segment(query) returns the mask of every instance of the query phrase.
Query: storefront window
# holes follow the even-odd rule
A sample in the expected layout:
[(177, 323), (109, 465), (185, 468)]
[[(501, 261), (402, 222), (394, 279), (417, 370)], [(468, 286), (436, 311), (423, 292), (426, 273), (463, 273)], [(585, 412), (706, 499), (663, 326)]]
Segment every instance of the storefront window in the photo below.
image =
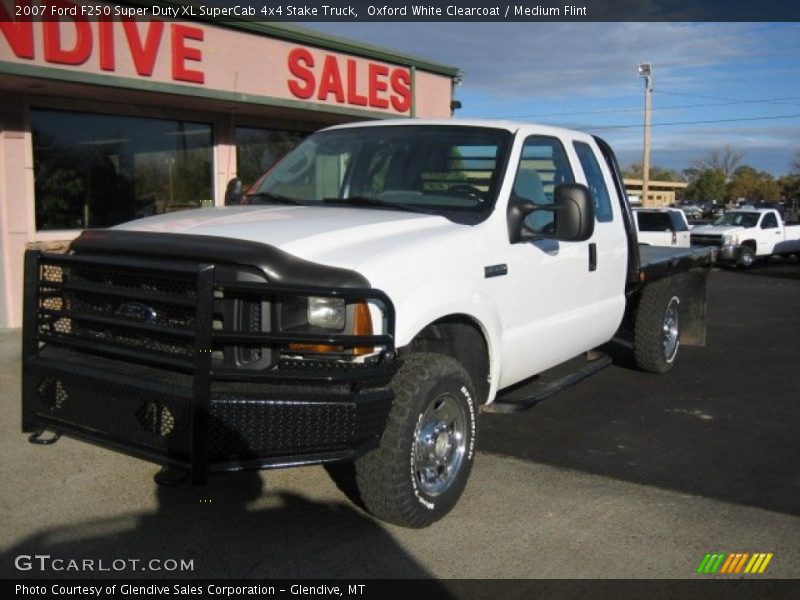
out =
[(235, 138), (237, 149), (237, 174), (242, 180), (245, 186), (251, 185), (284, 155), (295, 148), (308, 134), (304, 132), (243, 127), (236, 127)]
[(33, 147), (37, 230), (52, 230), (108, 227), (136, 218), (213, 204), (212, 179), (212, 129), (210, 124), (173, 120), (34, 109), (30, 112)]

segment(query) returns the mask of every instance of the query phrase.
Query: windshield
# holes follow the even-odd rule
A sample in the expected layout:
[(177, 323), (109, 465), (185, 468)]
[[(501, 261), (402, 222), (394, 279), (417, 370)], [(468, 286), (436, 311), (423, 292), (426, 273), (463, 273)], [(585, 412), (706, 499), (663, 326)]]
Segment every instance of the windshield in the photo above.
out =
[(733, 211), (727, 213), (716, 220), (713, 224), (715, 226), (739, 226), (747, 228), (755, 227), (761, 214), (752, 212)]
[(310, 136), (276, 165), (248, 194), (253, 201), (273, 201), (315, 205), (323, 203), (381, 209), (406, 210), (442, 214), (451, 218), (457, 214), (487, 215), (495, 201), (512, 135), (505, 130), (460, 126), (403, 126), (374, 126), (324, 131)]

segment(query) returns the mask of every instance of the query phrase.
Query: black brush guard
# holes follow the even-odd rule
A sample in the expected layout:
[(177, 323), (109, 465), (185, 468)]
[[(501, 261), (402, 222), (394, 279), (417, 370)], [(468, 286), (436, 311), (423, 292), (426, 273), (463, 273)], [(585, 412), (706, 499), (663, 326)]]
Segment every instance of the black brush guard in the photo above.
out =
[[(393, 340), (395, 316), (393, 305), (383, 292), (370, 288), (279, 285), (261, 281), (238, 281), (230, 275), (232, 269), (247, 267), (117, 255), (48, 254), (28, 250), (25, 259), (22, 425), (23, 432), (54, 431), (156, 463), (189, 469), (193, 483), (204, 483), (209, 472), (349, 461), (379, 444), (393, 397), (386, 385), (398, 366)], [(384, 315), (384, 335), (299, 334), (262, 329), (263, 318), (252, 319), (253, 327), (233, 327), (219, 318), (224, 301), (271, 307), (287, 299), (315, 295), (341, 298), (347, 303), (363, 301), (378, 304)], [(333, 346), (344, 352), (355, 347), (376, 348), (370, 358), (358, 363), (319, 355), (317, 360), (285, 358), (290, 344)], [(243, 353), (253, 361), (242, 366), (235, 363)]]

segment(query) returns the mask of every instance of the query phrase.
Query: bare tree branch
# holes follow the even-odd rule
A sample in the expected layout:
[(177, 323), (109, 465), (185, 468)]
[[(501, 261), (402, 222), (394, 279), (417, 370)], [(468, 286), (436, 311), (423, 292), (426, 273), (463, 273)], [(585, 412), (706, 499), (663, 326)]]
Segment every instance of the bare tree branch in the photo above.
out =
[(725, 177), (726, 181), (730, 180), (735, 170), (741, 163), (744, 157), (745, 153), (734, 148), (728, 145), (722, 147), (713, 149), (703, 157), (692, 159), (691, 166), (699, 170), (716, 170), (722, 172)]

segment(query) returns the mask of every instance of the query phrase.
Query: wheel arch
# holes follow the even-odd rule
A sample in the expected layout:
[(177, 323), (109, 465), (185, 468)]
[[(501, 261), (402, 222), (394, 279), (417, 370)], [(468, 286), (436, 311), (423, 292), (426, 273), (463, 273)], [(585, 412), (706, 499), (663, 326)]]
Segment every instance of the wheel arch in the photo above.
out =
[(486, 404), (493, 392), (492, 382), (496, 379), (492, 365), (493, 354), (489, 335), (481, 321), (471, 315), (463, 313), (452, 313), (430, 322), (419, 330), (407, 345), (400, 349), (401, 354), (412, 352), (426, 352), (447, 355), (459, 361), (472, 378), (480, 404)]

